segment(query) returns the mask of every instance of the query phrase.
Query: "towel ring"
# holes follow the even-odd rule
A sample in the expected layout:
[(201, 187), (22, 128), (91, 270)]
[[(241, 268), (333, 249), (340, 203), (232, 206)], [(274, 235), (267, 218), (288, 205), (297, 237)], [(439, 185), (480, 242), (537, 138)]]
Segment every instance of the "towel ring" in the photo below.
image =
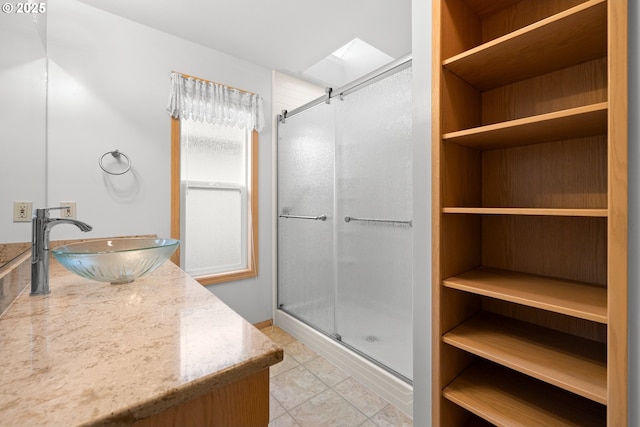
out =
[[(102, 169), (104, 171), (109, 174), (114, 175), (121, 175), (127, 172), (131, 169), (131, 162), (128, 156), (116, 149), (116, 150), (108, 152), (102, 155), (99, 161), (99, 165)], [(127, 162), (127, 165), (124, 171), (118, 172), (114, 172), (107, 169), (103, 164), (104, 158), (110, 153), (114, 158), (119, 159), (121, 156), (125, 158)]]

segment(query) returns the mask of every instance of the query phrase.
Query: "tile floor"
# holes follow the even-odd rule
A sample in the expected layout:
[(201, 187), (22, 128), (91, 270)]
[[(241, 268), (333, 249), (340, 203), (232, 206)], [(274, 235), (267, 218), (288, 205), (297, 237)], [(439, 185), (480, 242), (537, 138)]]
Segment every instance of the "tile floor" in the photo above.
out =
[(276, 326), (268, 326), (261, 331), (284, 348), (284, 360), (270, 369), (270, 427), (388, 427), (412, 427), (413, 423), (411, 418), (337, 367)]

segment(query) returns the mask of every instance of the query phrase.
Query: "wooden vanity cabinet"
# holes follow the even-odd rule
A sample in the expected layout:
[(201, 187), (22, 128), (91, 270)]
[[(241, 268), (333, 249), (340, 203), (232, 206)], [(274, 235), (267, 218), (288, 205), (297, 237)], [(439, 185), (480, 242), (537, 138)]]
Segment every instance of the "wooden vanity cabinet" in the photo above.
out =
[(626, 426), (627, 422), (627, 10), (626, 0), (434, 0), (433, 5), (433, 254), (433, 426), (451, 427), (474, 425), (520, 426), (533, 425)]

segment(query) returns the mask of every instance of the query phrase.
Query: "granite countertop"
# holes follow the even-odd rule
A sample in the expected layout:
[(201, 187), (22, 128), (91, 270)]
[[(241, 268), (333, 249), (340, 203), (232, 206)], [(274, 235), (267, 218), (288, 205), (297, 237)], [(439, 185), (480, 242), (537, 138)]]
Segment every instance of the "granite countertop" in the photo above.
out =
[(260, 371), (282, 360), (282, 349), (171, 262), (167, 262), (153, 273), (129, 284), (115, 285), (90, 281), (68, 272), (56, 261), (52, 259), (50, 270), (50, 295), (30, 296), (28, 286), (0, 318), (0, 424), (5, 425), (38, 425), (65, 426), (105, 424), (124, 425), (157, 413), (214, 389)]

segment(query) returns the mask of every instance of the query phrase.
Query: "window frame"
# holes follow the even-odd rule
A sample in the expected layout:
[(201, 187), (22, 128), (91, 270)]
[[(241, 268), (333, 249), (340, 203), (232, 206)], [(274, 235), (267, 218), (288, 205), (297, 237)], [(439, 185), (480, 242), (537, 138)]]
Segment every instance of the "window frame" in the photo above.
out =
[[(194, 277), (201, 285), (209, 285), (250, 278), (257, 277), (258, 273), (258, 164), (258, 145), (259, 135), (256, 130), (251, 130), (250, 152), (250, 186), (247, 190), (248, 217), (247, 222), (248, 231), (246, 244), (247, 256), (247, 267), (242, 269), (202, 276)], [(171, 237), (180, 240), (181, 236), (181, 225), (180, 207), (182, 194), (181, 175), (181, 119), (172, 117), (171, 118)], [(180, 247), (170, 259), (180, 267)]]

